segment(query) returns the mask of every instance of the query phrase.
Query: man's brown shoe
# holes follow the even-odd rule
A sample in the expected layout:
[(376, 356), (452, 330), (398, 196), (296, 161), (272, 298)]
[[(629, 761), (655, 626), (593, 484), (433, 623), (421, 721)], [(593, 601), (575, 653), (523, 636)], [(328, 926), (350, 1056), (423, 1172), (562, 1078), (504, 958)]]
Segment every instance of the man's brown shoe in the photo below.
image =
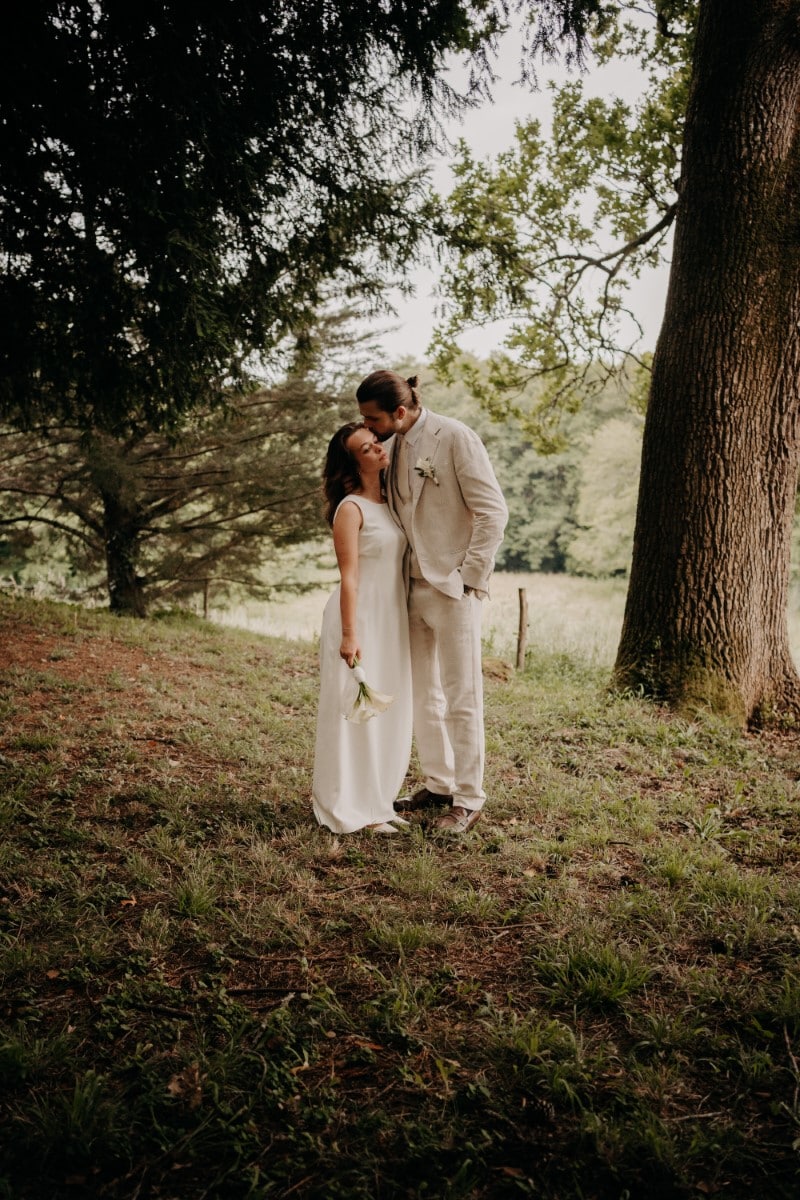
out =
[(478, 821), (481, 815), (481, 810), (470, 810), (460, 806), (453, 806), (448, 813), (436, 819), (433, 823), (433, 832), (446, 835), (461, 835), (470, 830)]
[(395, 800), (393, 806), (395, 811), (401, 813), (413, 812), (426, 808), (450, 805), (452, 801), (452, 796), (448, 794), (441, 794), (435, 793), (423, 787), (412, 795), (401, 797)]

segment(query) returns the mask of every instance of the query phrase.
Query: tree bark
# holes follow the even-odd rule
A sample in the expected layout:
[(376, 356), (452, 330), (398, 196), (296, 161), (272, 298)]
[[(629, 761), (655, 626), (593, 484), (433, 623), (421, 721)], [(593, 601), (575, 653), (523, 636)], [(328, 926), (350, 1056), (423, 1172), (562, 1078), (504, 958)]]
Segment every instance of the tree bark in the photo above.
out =
[(141, 537), (144, 523), (144, 516), (138, 494), (136, 474), (127, 460), (124, 448), (112, 438), (101, 434), (96, 434), (86, 439), (84, 451), (92, 485), (101, 499), (103, 508), (103, 530), (110, 611), (115, 614), (143, 618), (147, 615), (144, 588), (145, 578), (138, 573)]
[(142, 618), (147, 616), (143, 584), (145, 579), (137, 573), (140, 529), (134, 514), (127, 510), (118, 497), (105, 494), (103, 498), (105, 518), (105, 540), (107, 575), (110, 609), (112, 613)]
[(701, 0), (686, 127), (673, 260), (664, 320), (654, 359), (628, 599), (615, 670), (616, 684), (635, 688), (685, 710), (706, 707), (743, 723), (791, 722), (800, 717), (800, 682), (788, 647), (787, 614), (791, 532), (797, 487), (800, 344), (800, 6), (799, 0)]

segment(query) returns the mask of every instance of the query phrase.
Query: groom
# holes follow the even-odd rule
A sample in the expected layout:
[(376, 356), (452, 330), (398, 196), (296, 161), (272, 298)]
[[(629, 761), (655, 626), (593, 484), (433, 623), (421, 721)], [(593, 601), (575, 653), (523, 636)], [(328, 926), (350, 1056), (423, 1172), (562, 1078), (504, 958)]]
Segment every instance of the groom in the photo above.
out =
[(459, 421), (437, 415), (421, 406), (417, 377), (406, 380), (394, 372), (382, 370), (369, 375), (358, 387), (357, 396), (363, 422), (382, 441), (396, 434), (387, 476), (388, 502), (393, 515), (405, 531), (409, 545), (406, 562), (414, 708), (414, 732), (426, 786), (412, 796), (395, 802), (396, 811), (405, 812), (442, 805), (449, 810), (435, 821), (436, 831), (450, 835), (465, 834), (478, 820), (486, 798), (483, 788), (484, 754), (483, 696), (481, 662), (481, 601), (487, 594), (496, 551), (501, 542), (509, 513), (485, 449), (477, 434)]

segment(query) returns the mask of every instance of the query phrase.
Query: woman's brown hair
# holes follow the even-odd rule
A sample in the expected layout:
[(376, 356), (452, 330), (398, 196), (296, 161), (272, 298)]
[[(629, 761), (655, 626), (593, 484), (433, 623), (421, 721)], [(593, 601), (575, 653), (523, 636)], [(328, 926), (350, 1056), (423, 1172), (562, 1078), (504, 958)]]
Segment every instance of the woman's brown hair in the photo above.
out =
[(347, 442), (354, 432), (366, 428), (363, 422), (355, 421), (344, 425), (334, 434), (330, 441), (323, 470), (322, 482), (325, 501), (325, 518), (331, 527), (336, 509), (343, 498), (358, 488), (360, 480), (356, 462), (347, 448)]

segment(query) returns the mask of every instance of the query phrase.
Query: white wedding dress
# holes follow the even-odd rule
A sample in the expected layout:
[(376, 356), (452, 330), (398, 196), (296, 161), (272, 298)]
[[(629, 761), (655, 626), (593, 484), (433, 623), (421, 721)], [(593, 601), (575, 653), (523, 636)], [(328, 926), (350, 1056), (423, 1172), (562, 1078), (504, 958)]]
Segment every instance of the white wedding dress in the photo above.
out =
[(359, 684), (339, 654), (341, 639), (340, 588), (328, 599), (323, 616), (320, 643), (320, 688), (312, 794), (314, 813), (319, 823), (336, 833), (347, 833), (394, 818), (393, 802), (401, 790), (410, 759), (412, 728), (411, 680), (407, 607), (401, 566), (407, 539), (390, 515), (388, 507), (359, 496), (349, 496), (339, 504), (357, 503), (364, 519), (359, 534), (357, 630), (365, 679), (371, 689), (395, 697), (387, 710), (358, 725), (344, 718), (353, 708)]

